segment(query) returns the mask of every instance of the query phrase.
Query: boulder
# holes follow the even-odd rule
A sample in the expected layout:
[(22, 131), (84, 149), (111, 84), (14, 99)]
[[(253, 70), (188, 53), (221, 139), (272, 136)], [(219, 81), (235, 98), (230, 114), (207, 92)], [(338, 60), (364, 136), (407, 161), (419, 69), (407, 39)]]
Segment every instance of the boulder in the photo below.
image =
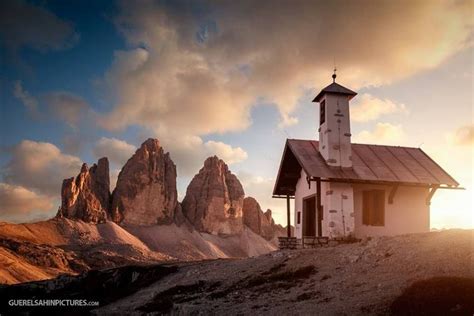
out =
[(199, 172), (192, 180), (187, 189), (185, 198), (182, 203), (182, 210), (184, 215), (198, 231), (205, 232), (212, 234), (237, 234), (241, 233), (243, 228), (242, 217), (242, 212), (244, 196), (244, 191), (240, 182), (236, 176), (229, 170), (227, 165), (217, 156), (207, 158), (202, 169)]
[(63, 217), (82, 220), (86, 222), (97, 223), (105, 222), (107, 218), (107, 212), (110, 200), (110, 195), (109, 164), (107, 158), (102, 158), (90, 168), (84, 163), (79, 174), (76, 178), (70, 178), (63, 181), (61, 192), (62, 203), (58, 211), (57, 217)]
[(177, 197), (176, 180), (177, 174), (175, 165), (171, 159), (169, 153), (165, 153), (158, 140), (149, 138), (151, 139), (146, 140), (130, 159), (126, 163), (119, 174), (116, 187), (112, 195), (112, 202), (110, 214), (111, 218), (116, 222), (121, 224), (140, 225), (171, 224), (174, 220), (175, 212), (178, 207)]

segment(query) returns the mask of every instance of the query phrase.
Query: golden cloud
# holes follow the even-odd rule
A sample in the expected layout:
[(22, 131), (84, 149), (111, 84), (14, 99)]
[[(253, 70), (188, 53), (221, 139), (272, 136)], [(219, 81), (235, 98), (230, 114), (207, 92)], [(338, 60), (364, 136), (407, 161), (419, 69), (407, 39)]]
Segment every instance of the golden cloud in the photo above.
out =
[(114, 63), (104, 78), (104, 84), (115, 101), (113, 109), (99, 120), (106, 129), (114, 130), (137, 124), (165, 133), (195, 136), (243, 130), (250, 124), (249, 113), (252, 106), (259, 100), (274, 104), (280, 110), (282, 127), (297, 122), (291, 115), (300, 96), (308, 89), (318, 89), (329, 82), (329, 75), (335, 58), (340, 69), (340, 81), (352, 88), (387, 84), (437, 66), (451, 56), (471, 44), (472, 25), (470, 1), (443, 2), (413, 1), (407, 6), (405, 2), (389, 1), (378, 2), (342, 1), (257, 1), (211, 2), (212, 11), (199, 17), (187, 6), (173, 7), (150, 1), (137, 2), (123, 1), (116, 23), (131, 49), (116, 52)]
[(24, 220), (31, 216), (38, 217), (38, 212), (43, 213), (49, 213), (54, 210), (53, 198), (36, 193), (21, 186), (12, 185), (4, 183), (0, 183), (0, 214), (2, 215), (2, 219), (17, 220), (19, 219)]
[(107, 157), (111, 163), (116, 164), (120, 169), (134, 153), (136, 150), (135, 146), (124, 141), (114, 138), (101, 137), (96, 143), (93, 149), (93, 153), (96, 158)]
[(474, 125), (467, 125), (459, 128), (458, 128), (453, 136), (454, 143), (458, 145), (463, 145), (470, 146), (474, 145)]
[(400, 125), (396, 125), (389, 123), (377, 123), (375, 127), (372, 131), (365, 130), (355, 135), (354, 140), (355, 144), (356, 143), (377, 144), (382, 145), (399, 145), (405, 136), (404, 128)]
[(387, 99), (380, 99), (373, 96), (369, 94), (365, 93), (364, 95), (358, 96), (353, 104), (351, 104), (350, 111), (351, 120), (357, 122), (366, 122), (375, 120), (384, 115), (396, 113), (407, 113), (407, 110), (404, 104), (399, 104)]
[(12, 148), (11, 152), (12, 158), (7, 164), (3, 176), (6, 183), (24, 187), (29, 190), (34, 190), (40, 194), (51, 196), (58, 196), (60, 192), (62, 180), (76, 175), (80, 169), (82, 164), (81, 160), (77, 157), (62, 153), (60, 149), (53, 144), (45, 142), (37, 142), (29, 140), (24, 140)]

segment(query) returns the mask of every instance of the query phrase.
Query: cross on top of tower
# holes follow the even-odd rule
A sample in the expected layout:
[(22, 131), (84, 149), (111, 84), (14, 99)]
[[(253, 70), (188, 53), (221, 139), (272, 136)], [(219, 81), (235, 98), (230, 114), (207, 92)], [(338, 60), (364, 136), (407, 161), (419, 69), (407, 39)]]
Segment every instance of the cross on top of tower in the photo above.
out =
[(333, 80), (333, 82), (329, 85), (320, 91), (318, 95), (314, 98), (313, 102), (318, 102), (322, 99), (325, 94), (346, 95), (348, 96), (349, 100), (353, 98), (357, 93), (347, 88), (346, 88), (335, 82), (337, 76), (336, 72), (338, 68), (334, 67), (334, 72), (332, 76)]

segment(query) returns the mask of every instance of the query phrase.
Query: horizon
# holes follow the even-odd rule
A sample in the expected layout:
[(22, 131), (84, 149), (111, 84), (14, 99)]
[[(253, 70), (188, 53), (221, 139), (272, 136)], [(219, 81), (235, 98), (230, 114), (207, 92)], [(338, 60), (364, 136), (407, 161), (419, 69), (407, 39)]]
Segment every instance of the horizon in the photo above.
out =
[[(474, 228), (474, 194), (473, 37), (472, 1), (435, 3), (419, 1), (406, 8), (402, 3), (382, 3), (378, 6), (360, 6), (353, 2), (302, 2), (295, 6), (282, 0), (273, 4), (256, 2), (223, 3), (193, 2), (106, 2), (94, 3), (50, 1), (5, 1), (0, 6), (1, 111), (0, 178), (0, 221), (29, 222), (53, 218), (60, 204), (61, 180), (78, 175), (82, 162), (91, 165), (104, 156), (109, 158), (112, 184), (116, 181), (120, 169), (140, 145), (149, 137), (158, 139), (177, 167), (178, 200), (182, 202), (188, 185), (207, 157), (217, 155), (241, 181), (246, 195), (254, 197), (263, 210), (271, 209), (276, 223), (286, 226), (286, 201), (271, 198), (286, 138), (317, 140), (319, 109), (313, 98), (332, 81), (333, 68), (337, 66), (337, 82), (358, 93), (350, 103), (352, 142), (420, 148), (453, 177), (466, 190), (438, 190), (431, 202), (431, 229)], [(404, 6), (404, 15), (394, 15)]]

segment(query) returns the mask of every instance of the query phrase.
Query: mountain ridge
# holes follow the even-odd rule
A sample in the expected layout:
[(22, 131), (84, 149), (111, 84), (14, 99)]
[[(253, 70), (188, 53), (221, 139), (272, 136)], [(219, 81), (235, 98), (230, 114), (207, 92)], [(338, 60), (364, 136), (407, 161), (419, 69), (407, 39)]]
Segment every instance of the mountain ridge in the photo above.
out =
[[(275, 225), (270, 212), (264, 214), (256, 200), (245, 196), (242, 185), (224, 161), (215, 156), (207, 158), (198, 174), (192, 179), (182, 204), (177, 200), (176, 179), (176, 166), (157, 140), (149, 138), (143, 143), (126, 163), (120, 172), (115, 189), (111, 193), (108, 158), (104, 157), (90, 167), (84, 164), (76, 177), (65, 179), (61, 191), (61, 205), (55, 218), (39, 222), (18, 224), (0, 223), (0, 251), (4, 254), (0, 263), (0, 283), (17, 283), (55, 277), (61, 274), (76, 274), (90, 270), (131, 264), (214, 259), (219, 258), (237, 258), (262, 255), (277, 249), (277, 237), (285, 234), (285, 229), (279, 225)], [(245, 199), (252, 199), (251, 210), (244, 204)], [(255, 230), (264, 223), (265, 231)], [(256, 214), (244, 219), (244, 214)]]

